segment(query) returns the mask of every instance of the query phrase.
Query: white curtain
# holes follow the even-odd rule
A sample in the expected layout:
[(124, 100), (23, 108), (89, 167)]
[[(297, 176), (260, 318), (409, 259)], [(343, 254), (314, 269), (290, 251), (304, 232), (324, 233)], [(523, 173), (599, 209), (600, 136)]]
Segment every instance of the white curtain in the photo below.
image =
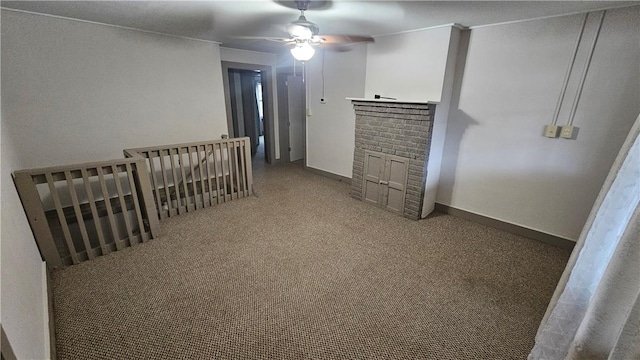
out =
[(536, 343), (529, 356), (529, 360), (584, 359), (596, 359), (627, 360), (640, 359), (640, 137), (640, 115), (631, 130), (617, 157), (589, 216), (550, 303), (536, 336)]

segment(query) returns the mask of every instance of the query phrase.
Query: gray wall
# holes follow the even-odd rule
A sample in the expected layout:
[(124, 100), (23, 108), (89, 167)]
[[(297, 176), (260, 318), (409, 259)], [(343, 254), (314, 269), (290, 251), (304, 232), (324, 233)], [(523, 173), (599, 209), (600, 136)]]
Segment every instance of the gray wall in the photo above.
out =
[[(452, 105), (447, 128), (442, 169), (437, 201), (447, 205), (573, 240), (577, 239), (602, 184), (620, 147), (640, 110), (640, 7), (611, 10), (607, 12), (576, 115), (575, 125), (580, 128), (577, 140), (549, 139), (542, 136), (543, 127), (551, 121), (563, 80), (581, 24), (582, 16), (576, 15), (472, 29), (465, 66), (456, 70), (457, 84), (453, 95), (459, 97)], [(587, 51), (580, 51), (575, 72), (581, 73)], [(575, 93), (574, 87), (566, 92), (570, 105)], [(588, 44), (593, 33), (584, 33)], [(564, 124), (568, 116), (562, 116), (558, 124)]]
[(48, 350), (46, 300), (42, 263), (10, 176), (13, 170), (123, 157), (122, 148), (213, 139), (227, 132), (227, 128), (219, 48), (217, 44), (169, 37), (101, 25), (2, 10), (2, 80), (2, 222), (1, 247), (2, 297), (1, 322), (18, 358), (39, 359), (46, 358)]

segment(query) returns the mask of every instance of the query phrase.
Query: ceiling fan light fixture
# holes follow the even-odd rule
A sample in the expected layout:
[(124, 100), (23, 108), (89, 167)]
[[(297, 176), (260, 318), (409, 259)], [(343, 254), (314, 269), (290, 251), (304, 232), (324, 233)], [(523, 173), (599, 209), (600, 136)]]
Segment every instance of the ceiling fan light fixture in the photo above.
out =
[(295, 47), (290, 50), (294, 58), (299, 61), (307, 61), (311, 59), (315, 53), (315, 49), (307, 42), (299, 42)]
[(304, 11), (302, 11), (302, 15), (295, 21), (292, 22), (287, 25), (287, 31), (292, 37), (307, 40), (318, 34), (319, 30), (318, 26), (312, 22), (308, 21), (304, 15)]
[(299, 39), (308, 40), (312, 38), (313, 37), (313, 33), (311, 29), (305, 26), (299, 25), (293, 25), (289, 27), (289, 32), (292, 37)]

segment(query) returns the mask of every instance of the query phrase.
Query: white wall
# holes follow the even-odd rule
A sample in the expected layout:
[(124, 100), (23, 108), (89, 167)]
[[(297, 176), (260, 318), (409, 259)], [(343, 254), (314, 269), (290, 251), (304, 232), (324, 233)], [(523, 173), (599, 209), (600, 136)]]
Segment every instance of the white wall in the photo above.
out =
[(43, 265), (10, 175), (13, 170), (123, 157), (122, 148), (215, 139), (227, 131), (219, 47), (214, 43), (181, 39), (94, 24), (2, 10), (2, 80), (2, 169), (1, 289), (1, 322), (18, 358), (39, 359), (48, 357), (48, 342), (45, 282), (43, 276)]
[(220, 52), (221, 61), (225, 61), (250, 64), (264, 65), (271, 66), (271, 73), (273, 81), (273, 84), (271, 92), (273, 97), (274, 127), (275, 155), (276, 160), (280, 158), (279, 133), (278, 99), (277, 94), (277, 84), (276, 69), (279, 64), (279, 56), (275, 54), (266, 53), (229, 48), (221, 47)]
[[(582, 17), (577, 15), (472, 29), (465, 67), (456, 69), (459, 99), (453, 103), (448, 124), (440, 184), (437, 201), (447, 205), (573, 240), (577, 239), (600, 188), (621, 145), (640, 109), (640, 32), (640, 7), (615, 9), (607, 12), (576, 115), (575, 125), (580, 128), (577, 140), (549, 139), (542, 136), (542, 127), (551, 121), (566, 69), (580, 28)], [(567, 92), (569, 103), (573, 100), (574, 92)], [(567, 118), (561, 118), (559, 123), (563, 124)], [(575, 71), (583, 70), (580, 64)]]
[(342, 100), (346, 97), (360, 97), (373, 98), (376, 93), (409, 101), (444, 100), (443, 104), (437, 106), (431, 145), (431, 160), (427, 178), (424, 214), (431, 212), (436, 197), (440, 170), (440, 157), (443, 151), (449, 105), (452, 94), (456, 55), (460, 30), (450, 25), (436, 28), (379, 37), (371, 44), (360, 46), (359, 51), (342, 53), (326, 52), (325, 65), (325, 96), (327, 104), (320, 104), (322, 85), (322, 54), (317, 54), (308, 64), (308, 100), (312, 115), (308, 117), (307, 140), (308, 166), (351, 178), (355, 130), (355, 115), (350, 102)]
[(440, 101), (445, 73), (451, 30), (451, 25), (442, 27), (378, 37), (374, 38), (376, 42), (368, 45), (366, 74), (365, 97), (373, 99), (375, 94), (410, 101)]
[(345, 97), (363, 97), (364, 93), (366, 60), (367, 52), (366, 45), (354, 45), (350, 51), (344, 52), (338, 52), (327, 50), (324, 53), (324, 97), (327, 103), (321, 104), (323, 77), (322, 65), (323, 61), (322, 51), (317, 51), (314, 57), (307, 63), (307, 87), (308, 107), (311, 111), (311, 116), (307, 116), (307, 166), (346, 177), (351, 178), (354, 146), (355, 140), (355, 115), (351, 102)]
[(228, 132), (223, 91), (219, 46), (209, 42), (189, 40), (82, 22), (2, 10), (2, 102), (6, 126), (13, 130), (16, 153), (20, 159), (20, 166), (37, 167), (122, 157), (123, 148), (216, 139)]
[(461, 28), (451, 26), (450, 31), (449, 42), (443, 79), (440, 102), (436, 107), (429, 153), (429, 160), (427, 164), (427, 172), (425, 182), (425, 189), (423, 206), (421, 217), (424, 218), (434, 210), (435, 206), (440, 178), (440, 172), (442, 165), (442, 160), (450, 107), (453, 93), (457, 56), (459, 50), (459, 46), (461, 34)]
[(0, 243), (1, 265), (0, 272), (2, 276), (1, 287), (0, 320), (14, 352), (19, 359), (44, 359), (49, 357), (48, 324), (46, 281), (43, 275), (44, 266), (11, 178), (11, 172), (19, 167), (13, 143), (13, 136), (5, 127), (5, 118), (3, 111), (1, 137), (1, 196), (2, 202)]

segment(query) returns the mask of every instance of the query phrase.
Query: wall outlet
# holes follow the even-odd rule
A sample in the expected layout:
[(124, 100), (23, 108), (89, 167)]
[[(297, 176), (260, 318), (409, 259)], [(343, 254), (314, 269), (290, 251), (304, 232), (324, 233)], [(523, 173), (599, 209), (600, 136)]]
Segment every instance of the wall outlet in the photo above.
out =
[(558, 137), (559, 127), (555, 125), (547, 125), (545, 126), (544, 135), (545, 137), (554, 138)]
[(321, 104), (326, 104), (326, 98), (321, 98), (320, 101)]
[(577, 128), (573, 126), (567, 125), (563, 125), (565, 126), (561, 126), (561, 130), (560, 135), (562, 138), (569, 139), (575, 139), (575, 135), (577, 135)]

